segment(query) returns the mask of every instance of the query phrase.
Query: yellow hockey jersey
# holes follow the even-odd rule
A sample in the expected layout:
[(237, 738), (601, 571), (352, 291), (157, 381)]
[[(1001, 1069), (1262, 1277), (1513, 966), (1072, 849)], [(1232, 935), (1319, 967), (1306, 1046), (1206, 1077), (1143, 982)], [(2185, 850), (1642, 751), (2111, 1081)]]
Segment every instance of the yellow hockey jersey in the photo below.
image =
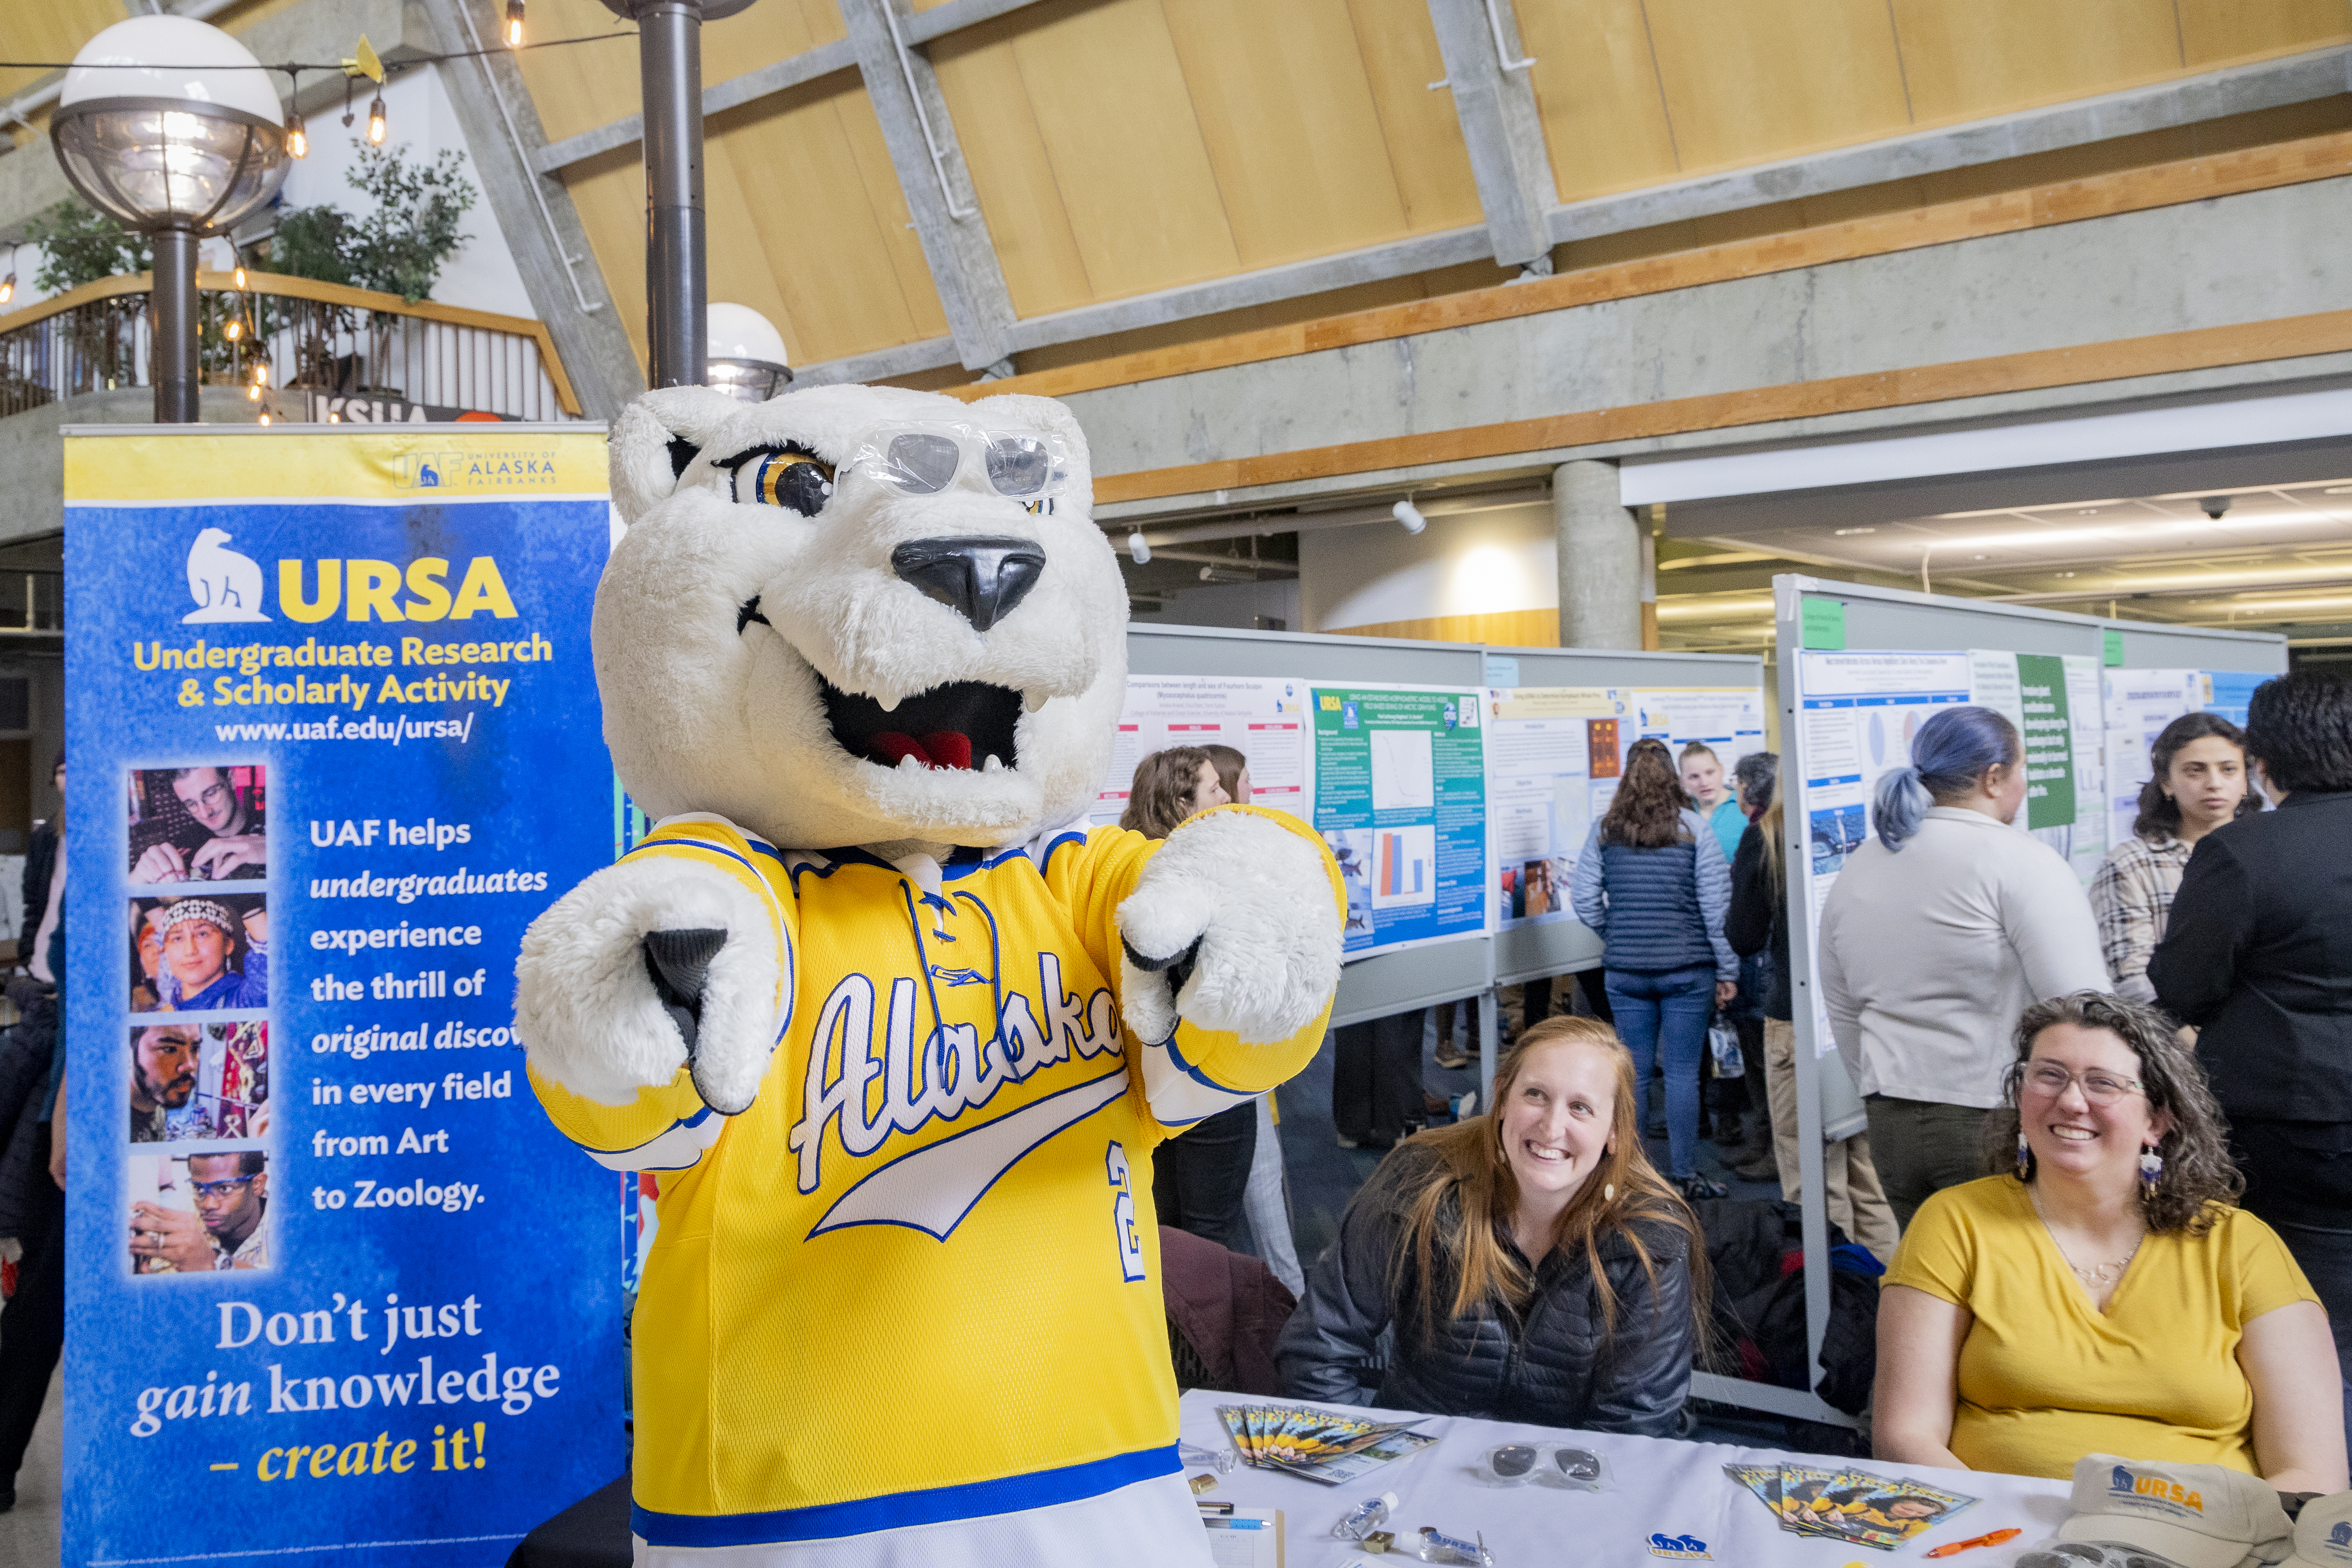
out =
[[(705, 1109), (686, 1073), (618, 1108), (591, 1102), (533, 1073), (533, 1088), (558, 1127), (612, 1169), (662, 1171), (659, 1226), (635, 1315), (635, 1532), (651, 1547), (702, 1548), (818, 1541), (1073, 1503), (1176, 1470), (1177, 1411), (1159, 1281), (1150, 1152), (1172, 1129), (1267, 1090), (1302, 1068), (1322, 1038), (1322, 1018), (1283, 1043), (1260, 1046), (1181, 1026), (1171, 1042), (1141, 1045), (1119, 1023), (1117, 910), (1159, 845), (1123, 829), (1068, 832), (1010, 850), (958, 852), (932, 892), (864, 851), (782, 852), (715, 817), (665, 821), (627, 858), (679, 857), (729, 871), (770, 905), (783, 965), (779, 1041), (755, 1103), (730, 1120)], [(1295, 818), (1253, 811), (1309, 838)], [(1335, 908), (1345, 894), (1326, 854)]]

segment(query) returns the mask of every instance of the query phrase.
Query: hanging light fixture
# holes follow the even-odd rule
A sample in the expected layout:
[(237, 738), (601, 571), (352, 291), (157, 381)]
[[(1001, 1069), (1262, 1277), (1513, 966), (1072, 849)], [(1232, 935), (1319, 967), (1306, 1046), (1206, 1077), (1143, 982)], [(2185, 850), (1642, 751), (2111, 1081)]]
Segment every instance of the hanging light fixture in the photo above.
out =
[(289, 111), (287, 133), (287, 149), (290, 157), (298, 160), (307, 157), (309, 148), (303, 119), (299, 113)]
[(506, 20), (505, 34), (509, 47), (521, 47), (524, 33), (525, 0), (507, 0), (505, 11)]
[(6, 304), (13, 297), (16, 281), (16, 246), (12, 244), (10, 247), (10, 259), (8, 270), (5, 276), (0, 278), (0, 304)]
[(387, 115), (383, 97), (379, 90), (370, 105), (367, 139), (371, 145), (382, 145), (385, 140), (387, 132)]

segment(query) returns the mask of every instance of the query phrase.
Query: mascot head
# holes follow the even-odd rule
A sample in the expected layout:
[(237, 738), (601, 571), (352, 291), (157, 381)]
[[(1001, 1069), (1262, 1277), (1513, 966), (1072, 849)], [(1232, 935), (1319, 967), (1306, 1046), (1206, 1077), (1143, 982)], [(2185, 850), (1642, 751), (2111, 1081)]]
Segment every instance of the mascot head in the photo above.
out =
[(1082, 813), (1106, 769), (1125, 686), (1125, 588), (1110, 546), (1091, 519), (1091, 476), (1084, 436), (1059, 402), (1009, 395), (966, 405), (935, 393), (846, 385), (811, 388), (751, 406), (698, 386), (655, 391), (626, 408), (612, 433), (612, 492), (626, 526), (596, 594), (593, 642), (607, 742), (626, 788), (653, 816), (712, 811), (783, 847), (819, 848), (908, 838), (986, 847), (1018, 841)]

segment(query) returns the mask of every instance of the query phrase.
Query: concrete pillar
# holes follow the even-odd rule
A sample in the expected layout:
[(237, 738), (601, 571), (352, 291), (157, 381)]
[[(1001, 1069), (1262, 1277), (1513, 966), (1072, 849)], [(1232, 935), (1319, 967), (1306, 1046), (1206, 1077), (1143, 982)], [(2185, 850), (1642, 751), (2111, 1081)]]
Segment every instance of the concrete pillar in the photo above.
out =
[(1559, 465), (1553, 473), (1552, 500), (1558, 544), (1559, 642), (1563, 647), (1639, 649), (1643, 646), (1643, 588), (1644, 529), (1621, 502), (1618, 465), (1609, 461), (1580, 460)]

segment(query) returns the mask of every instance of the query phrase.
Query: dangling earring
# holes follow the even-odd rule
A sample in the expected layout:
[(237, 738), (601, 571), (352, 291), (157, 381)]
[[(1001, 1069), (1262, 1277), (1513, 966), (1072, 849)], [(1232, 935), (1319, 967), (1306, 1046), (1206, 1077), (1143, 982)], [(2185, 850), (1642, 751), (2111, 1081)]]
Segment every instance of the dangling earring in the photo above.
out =
[(1604, 1203), (1613, 1201), (1614, 1190), (1613, 1184), (1605, 1184), (1604, 1188)]
[(2156, 1146), (2151, 1144), (2144, 1147), (2138, 1162), (2139, 1178), (2144, 1200), (2154, 1197), (2165, 1163)]
[(2032, 1154), (2027, 1138), (2021, 1128), (2017, 1142), (2015, 1173), (2020, 1182), (2031, 1182), (2032, 1170)]

